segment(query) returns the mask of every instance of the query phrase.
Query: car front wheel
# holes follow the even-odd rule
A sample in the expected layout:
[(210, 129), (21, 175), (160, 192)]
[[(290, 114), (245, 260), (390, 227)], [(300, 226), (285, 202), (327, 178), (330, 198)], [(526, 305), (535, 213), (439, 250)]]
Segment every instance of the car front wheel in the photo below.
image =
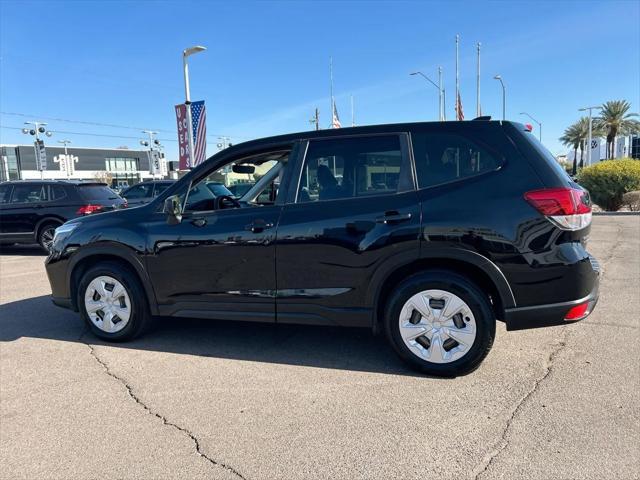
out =
[(136, 275), (123, 265), (113, 262), (104, 262), (89, 268), (82, 277), (79, 285), (77, 302), (81, 314), (93, 333), (100, 338), (111, 341), (124, 341), (132, 339), (141, 334), (147, 327), (150, 317), (148, 310), (144, 291)]
[(456, 273), (442, 270), (433, 270), (411, 276), (400, 284), (387, 303), (385, 314), (386, 333), (390, 342), (400, 357), (419, 370), (430, 375), (443, 376), (454, 376), (468, 373), (476, 369), (491, 349), (495, 335), (495, 318), (487, 295), (468, 279)]

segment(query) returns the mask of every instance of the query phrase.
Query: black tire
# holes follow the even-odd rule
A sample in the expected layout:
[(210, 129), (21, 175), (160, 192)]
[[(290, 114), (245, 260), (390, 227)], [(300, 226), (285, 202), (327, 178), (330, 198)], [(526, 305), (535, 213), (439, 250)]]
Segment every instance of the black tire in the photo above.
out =
[[(386, 335), (393, 348), (401, 358), (414, 368), (429, 375), (450, 377), (467, 374), (476, 369), (488, 354), (493, 344), (495, 336), (495, 316), (488, 297), (478, 286), (462, 275), (446, 270), (430, 270), (413, 275), (399, 284), (388, 300), (384, 312), (384, 319)], [(401, 311), (404, 305), (414, 294), (431, 289), (436, 289), (451, 292), (459, 297), (470, 307), (476, 322), (476, 337), (471, 347), (463, 357), (449, 363), (438, 363), (430, 362), (413, 353), (405, 343), (401, 335), (399, 321)]]
[(39, 227), (38, 233), (37, 240), (41, 247), (48, 253), (50, 250), (50, 245), (53, 240), (54, 230), (62, 224), (60, 222), (52, 221), (47, 221)]
[[(118, 342), (131, 340), (139, 336), (147, 330), (151, 320), (146, 295), (138, 276), (129, 267), (117, 262), (108, 261), (99, 263), (91, 267), (82, 275), (77, 292), (77, 303), (80, 314), (89, 327), (93, 334), (102, 339), (113, 342)], [(124, 287), (131, 303), (131, 315), (126, 326), (120, 331), (113, 333), (106, 332), (97, 327), (91, 320), (86, 310), (84, 300), (85, 293), (92, 280), (100, 276), (109, 276), (119, 281)]]

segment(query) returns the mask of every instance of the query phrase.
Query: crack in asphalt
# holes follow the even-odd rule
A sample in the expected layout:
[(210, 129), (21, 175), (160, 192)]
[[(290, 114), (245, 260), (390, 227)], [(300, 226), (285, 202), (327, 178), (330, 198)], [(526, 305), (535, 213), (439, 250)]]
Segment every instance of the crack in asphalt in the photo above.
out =
[(509, 445), (507, 438), (510, 428), (517, 415), (529, 398), (536, 392), (543, 381), (551, 375), (554, 361), (557, 356), (567, 344), (567, 338), (568, 334), (566, 331), (564, 337), (549, 355), (546, 362), (545, 370), (542, 376), (535, 380), (533, 387), (517, 402), (510, 415), (503, 429), (500, 440), (497, 447), (484, 457), (482, 464), (474, 469), (474, 480), (479, 480), (482, 475), (486, 472), (496, 459)]
[[(234, 468), (224, 463), (216, 461), (203, 452), (199, 440), (192, 432), (187, 429), (169, 421), (167, 418), (150, 409), (133, 391), (131, 386), (122, 378), (112, 372), (106, 362), (99, 358), (93, 345), (87, 342), (83, 342), (90, 349), (90, 354), (99, 365), (104, 369), (105, 373), (116, 380), (124, 386), (129, 396), (148, 413), (159, 419), (167, 426), (172, 427), (188, 436), (194, 442), (196, 453), (214, 466), (224, 468), (235, 475), (242, 480), (247, 480), (244, 476)], [(79, 337), (83, 337), (85, 332)]]

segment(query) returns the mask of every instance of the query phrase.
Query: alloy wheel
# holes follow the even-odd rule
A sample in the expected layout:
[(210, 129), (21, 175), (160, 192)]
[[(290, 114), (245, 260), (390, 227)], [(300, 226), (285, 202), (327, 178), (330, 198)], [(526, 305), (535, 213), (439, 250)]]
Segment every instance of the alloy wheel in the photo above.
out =
[(114, 278), (109, 276), (98, 276), (91, 281), (86, 289), (84, 299), (84, 304), (88, 317), (95, 326), (102, 331), (108, 333), (116, 333), (123, 329), (128, 323), (130, 319), (132, 311), (130, 298), (123, 284)]
[(471, 348), (476, 338), (477, 330), (476, 320), (470, 307), (459, 297), (451, 292), (435, 289), (430, 289), (415, 294), (405, 302), (401, 311), (399, 321), (400, 333), (405, 344), (414, 355), (426, 361), (441, 364), (453, 362), (463, 357)]
[(52, 246), (56, 227), (54, 226), (47, 226), (42, 232), (40, 236), (40, 242), (42, 246), (48, 251), (50, 251)]

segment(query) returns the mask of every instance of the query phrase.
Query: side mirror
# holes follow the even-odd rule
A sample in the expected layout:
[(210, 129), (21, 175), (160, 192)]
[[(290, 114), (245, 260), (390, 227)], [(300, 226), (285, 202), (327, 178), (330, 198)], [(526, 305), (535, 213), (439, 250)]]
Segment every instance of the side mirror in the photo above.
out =
[(164, 204), (164, 211), (167, 215), (167, 223), (170, 225), (174, 225), (179, 224), (182, 220), (182, 210), (179, 195), (174, 195), (165, 199)]
[(232, 168), (232, 169), (234, 173), (243, 174), (252, 174), (255, 172), (255, 168), (253, 165), (239, 164), (234, 164)]

